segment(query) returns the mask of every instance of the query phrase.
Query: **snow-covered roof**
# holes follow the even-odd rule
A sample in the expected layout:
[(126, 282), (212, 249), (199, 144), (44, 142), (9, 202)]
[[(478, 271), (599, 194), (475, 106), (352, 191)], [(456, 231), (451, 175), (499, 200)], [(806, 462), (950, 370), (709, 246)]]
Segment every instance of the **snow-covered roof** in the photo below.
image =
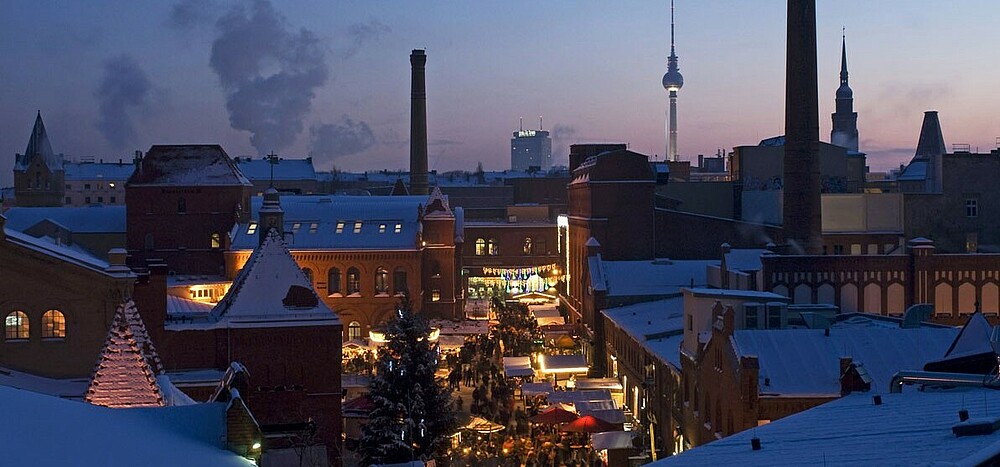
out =
[(202, 314), (209, 314), (215, 306), (213, 304), (171, 295), (167, 295), (167, 314), (169, 315)]
[(162, 370), (162, 366), (133, 302), (130, 301), (119, 306), (98, 359), (85, 400), (92, 404), (116, 408), (141, 407), (157, 407), (165, 405), (163, 394), (156, 377), (156, 373)]
[(251, 185), (220, 145), (154, 145), (144, 156), (139, 166), (128, 180), (128, 185), (212, 186)]
[(54, 172), (62, 169), (63, 158), (59, 155), (55, 154), (52, 148), (40, 114), (40, 112), (38, 112), (29, 141), (24, 154), (16, 158), (14, 167), (15, 171), (22, 171), (27, 169), (30, 165), (33, 159), (37, 157), (43, 161), (48, 169)]
[(991, 340), (994, 330), (993, 325), (992, 327), (980, 311), (973, 314), (962, 328), (958, 336), (949, 348), (944, 356), (945, 359), (953, 359), (994, 352)]
[(899, 181), (921, 181), (926, 180), (927, 176), (928, 162), (925, 160), (914, 160), (908, 164), (905, 168), (896, 178)]
[(832, 328), (828, 337), (823, 330), (803, 329), (760, 330), (734, 330), (733, 342), (738, 356), (756, 356), (759, 361), (759, 389), (761, 394), (788, 395), (839, 395), (841, 391), (839, 362), (841, 357), (851, 357), (854, 364), (861, 364), (872, 379), (872, 389), (876, 391), (887, 389), (893, 375), (902, 370), (920, 370), (926, 363), (942, 357), (958, 333), (958, 329), (945, 327), (893, 328), (860, 323), (853, 325), (843, 324)]
[(85, 181), (102, 179), (112, 181), (126, 181), (133, 173), (135, 167), (130, 161), (127, 163), (98, 163), (88, 162), (80, 163), (68, 162), (64, 163), (64, 178), (66, 182), (75, 181)]
[(662, 300), (653, 301), (606, 309), (601, 311), (606, 317), (653, 354), (670, 363), (679, 370), (680, 366), (679, 346), (683, 335), (683, 297), (678, 296)]
[(108, 262), (97, 258), (84, 251), (54, 243), (46, 237), (36, 238), (18, 231), (4, 228), (5, 241), (46, 255), (58, 260), (116, 277), (131, 277), (135, 276), (126, 268), (111, 267)]
[(166, 326), (170, 330), (247, 327), (327, 326), (340, 324), (339, 317), (316, 296), (311, 283), (294, 260), (277, 231), (271, 230), (262, 244), (255, 250), (233, 282), (228, 292), (207, 316), (195, 316), (171, 317)]
[[(297, 180), (316, 180), (316, 173), (311, 158), (305, 159), (278, 159), (277, 163), (273, 164), (273, 179), (282, 181)], [(272, 164), (268, 159), (253, 159), (238, 157), (235, 161), (241, 172), (252, 181), (270, 181)]]
[(756, 300), (760, 300), (786, 302), (789, 298), (782, 295), (771, 292), (731, 289), (722, 289), (703, 287), (695, 287), (691, 288), (683, 288), (696, 296), (705, 296), (725, 298), (744, 298)]
[(184, 465), (250, 467), (252, 462), (225, 449), (226, 429), (226, 403), (214, 403), (169, 407), (113, 409), (12, 388), (0, 386), (0, 410), (5, 420), (0, 426), (0, 448), (4, 465), (137, 465), (156, 467)]
[[(373, 250), (388, 250), (415, 249), (418, 226), (418, 206), (426, 203), (428, 198), (424, 196), (280, 196), (281, 208), (284, 213), (284, 229), (288, 246), (296, 250), (326, 250), (330, 249)], [(232, 250), (250, 250), (258, 245), (257, 228), (250, 230), (250, 225), (259, 225), (259, 211), (263, 202), (263, 197), (252, 197), (252, 224), (239, 224), (234, 227)]]
[[(744, 431), (664, 459), (650, 466), (756, 465), (764, 466), (843, 465), (941, 465), (964, 466), (985, 465), (986, 461), (1000, 454), (1000, 431), (978, 436), (954, 436), (951, 427), (959, 422), (958, 411), (964, 408), (969, 410), (971, 419), (995, 417), (996, 407), (1000, 406), (1000, 391), (976, 388), (967, 388), (944, 391), (920, 391), (909, 388), (902, 393), (882, 394), (882, 405), (873, 405), (872, 394), (856, 393), (753, 429)], [(761, 450), (750, 449), (753, 436), (761, 440)]]
[(672, 260), (632, 261), (600, 261), (597, 269), (591, 256), (591, 283), (595, 290), (607, 290), (607, 296), (634, 296), (667, 295), (679, 293), (682, 287), (702, 287), (707, 285), (707, 266), (712, 265), (719, 265), (719, 260)]
[(6, 228), (22, 232), (44, 220), (48, 219), (74, 233), (119, 233), (124, 234), (126, 230), (126, 207), (120, 205), (112, 206), (95, 205), (86, 207), (14, 207), (3, 213), (7, 219)]
[(88, 388), (89, 382), (88, 378), (60, 379), (48, 378), (5, 368), (0, 366), (0, 386), (6, 386), (68, 399), (83, 400)]

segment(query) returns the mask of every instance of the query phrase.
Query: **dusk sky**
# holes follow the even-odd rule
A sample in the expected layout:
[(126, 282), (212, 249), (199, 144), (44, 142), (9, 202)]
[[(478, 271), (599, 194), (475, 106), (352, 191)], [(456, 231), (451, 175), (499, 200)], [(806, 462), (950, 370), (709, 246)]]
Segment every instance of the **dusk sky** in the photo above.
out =
[[(274, 151), (285, 157), (314, 156), (318, 171), (335, 167), (353, 171), (406, 168), (408, 161), (409, 105), (409, 53), (414, 47), (427, 49), (429, 167), (436, 170), (510, 168), (509, 138), (523, 115), (526, 127), (537, 128), (539, 114), (554, 135), (554, 162), (566, 164), (567, 144), (579, 142), (627, 142), (633, 150), (663, 158), (666, 93), (660, 84), (669, 51), (669, 1), (444, 2), (312, 0), (244, 2), (157, 1), (51, 2), (5, 0), (0, 25), (0, 186), (11, 186), (14, 154), (25, 150), (36, 110), (41, 110), (54, 150), (73, 158), (88, 156), (113, 162), (156, 144), (220, 143), (232, 157)], [(860, 145), (874, 171), (894, 166), (911, 158), (924, 110), (938, 109), (947, 145), (966, 143), (985, 152), (994, 147), (1000, 131), (996, 26), (1000, 5), (994, 0), (963, 0), (959, 2), (846, 0), (817, 2), (821, 140), (828, 141), (840, 62), (841, 28), (846, 26), (850, 77), (859, 119)], [(685, 84), (679, 95), (679, 150), (682, 161), (783, 133), (785, 5), (783, 0), (676, 1), (677, 53)]]

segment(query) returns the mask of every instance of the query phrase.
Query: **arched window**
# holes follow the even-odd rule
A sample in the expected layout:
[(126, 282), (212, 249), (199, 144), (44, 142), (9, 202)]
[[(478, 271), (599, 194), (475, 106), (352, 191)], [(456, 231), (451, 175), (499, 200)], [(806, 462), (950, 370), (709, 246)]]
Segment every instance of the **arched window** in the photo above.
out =
[(181, 197), (179, 197), (177, 203), (177, 212), (180, 213), (186, 213), (187, 211), (186, 206), (186, 202), (185, 198)]
[(357, 340), (361, 338), (361, 324), (356, 321), (352, 321), (348, 326), (348, 340)]
[(221, 248), (221, 235), (218, 233), (212, 233), (210, 239), (211, 244), (211, 248), (216, 249)]
[(490, 238), (487, 243), (487, 254), (493, 256), (499, 255), (499, 247), (498, 243), (496, 239)]
[(530, 237), (525, 237), (523, 245), (523, 254), (526, 255), (531, 255), (532, 253), (532, 238)]
[(387, 294), (389, 290), (388, 275), (388, 271), (380, 266), (376, 271), (375, 276), (375, 290), (376, 294)]
[(336, 294), (341, 292), (341, 272), (338, 268), (334, 267), (328, 271), (327, 284), (328, 294), (331, 295)]
[(63, 313), (57, 310), (49, 310), (42, 315), (42, 338), (66, 338), (65, 319)]
[(350, 267), (347, 272), (347, 293), (348, 295), (360, 293), (360, 274), (358, 268)]
[(302, 271), (308, 280), (311, 285), (314, 281), (314, 276), (313, 271), (309, 268), (302, 268)]
[(402, 267), (398, 267), (394, 269), (393, 280), (393, 290), (394, 294), (402, 294), (408, 292), (407, 279), (407, 275), (406, 270)]
[(475, 256), (481, 256), (486, 255), (487, 250), (486, 249), (486, 243), (485, 239), (481, 238), (477, 238), (475, 241)]
[(5, 316), (5, 340), (24, 340), (29, 338), (29, 321), (27, 315), (21, 311), (14, 311)]

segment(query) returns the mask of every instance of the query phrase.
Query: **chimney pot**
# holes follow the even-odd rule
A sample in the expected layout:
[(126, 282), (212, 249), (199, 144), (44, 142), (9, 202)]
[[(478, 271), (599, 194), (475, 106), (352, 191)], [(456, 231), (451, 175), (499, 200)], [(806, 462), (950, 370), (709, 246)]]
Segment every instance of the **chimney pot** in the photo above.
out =
[(751, 446), (753, 451), (756, 451), (761, 450), (761, 442), (760, 438), (754, 436), (751, 440)]

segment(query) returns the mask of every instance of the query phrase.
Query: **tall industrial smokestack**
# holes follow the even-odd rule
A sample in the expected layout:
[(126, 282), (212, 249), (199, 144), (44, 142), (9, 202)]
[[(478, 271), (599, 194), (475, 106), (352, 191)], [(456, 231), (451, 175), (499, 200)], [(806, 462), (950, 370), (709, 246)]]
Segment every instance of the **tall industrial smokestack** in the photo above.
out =
[(784, 154), (783, 230), (790, 253), (817, 255), (822, 253), (819, 153), (819, 135), (815, 0), (787, 0), (787, 15), (785, 137)]
[(426, 55), (424, 50), (415, 50), (411, 52), (410, 58), (411, 66), (411, 120), (410, 143), (410, 193), (416, 195), (428, 195), (428, 180), (426, 107), (425, 73)]

